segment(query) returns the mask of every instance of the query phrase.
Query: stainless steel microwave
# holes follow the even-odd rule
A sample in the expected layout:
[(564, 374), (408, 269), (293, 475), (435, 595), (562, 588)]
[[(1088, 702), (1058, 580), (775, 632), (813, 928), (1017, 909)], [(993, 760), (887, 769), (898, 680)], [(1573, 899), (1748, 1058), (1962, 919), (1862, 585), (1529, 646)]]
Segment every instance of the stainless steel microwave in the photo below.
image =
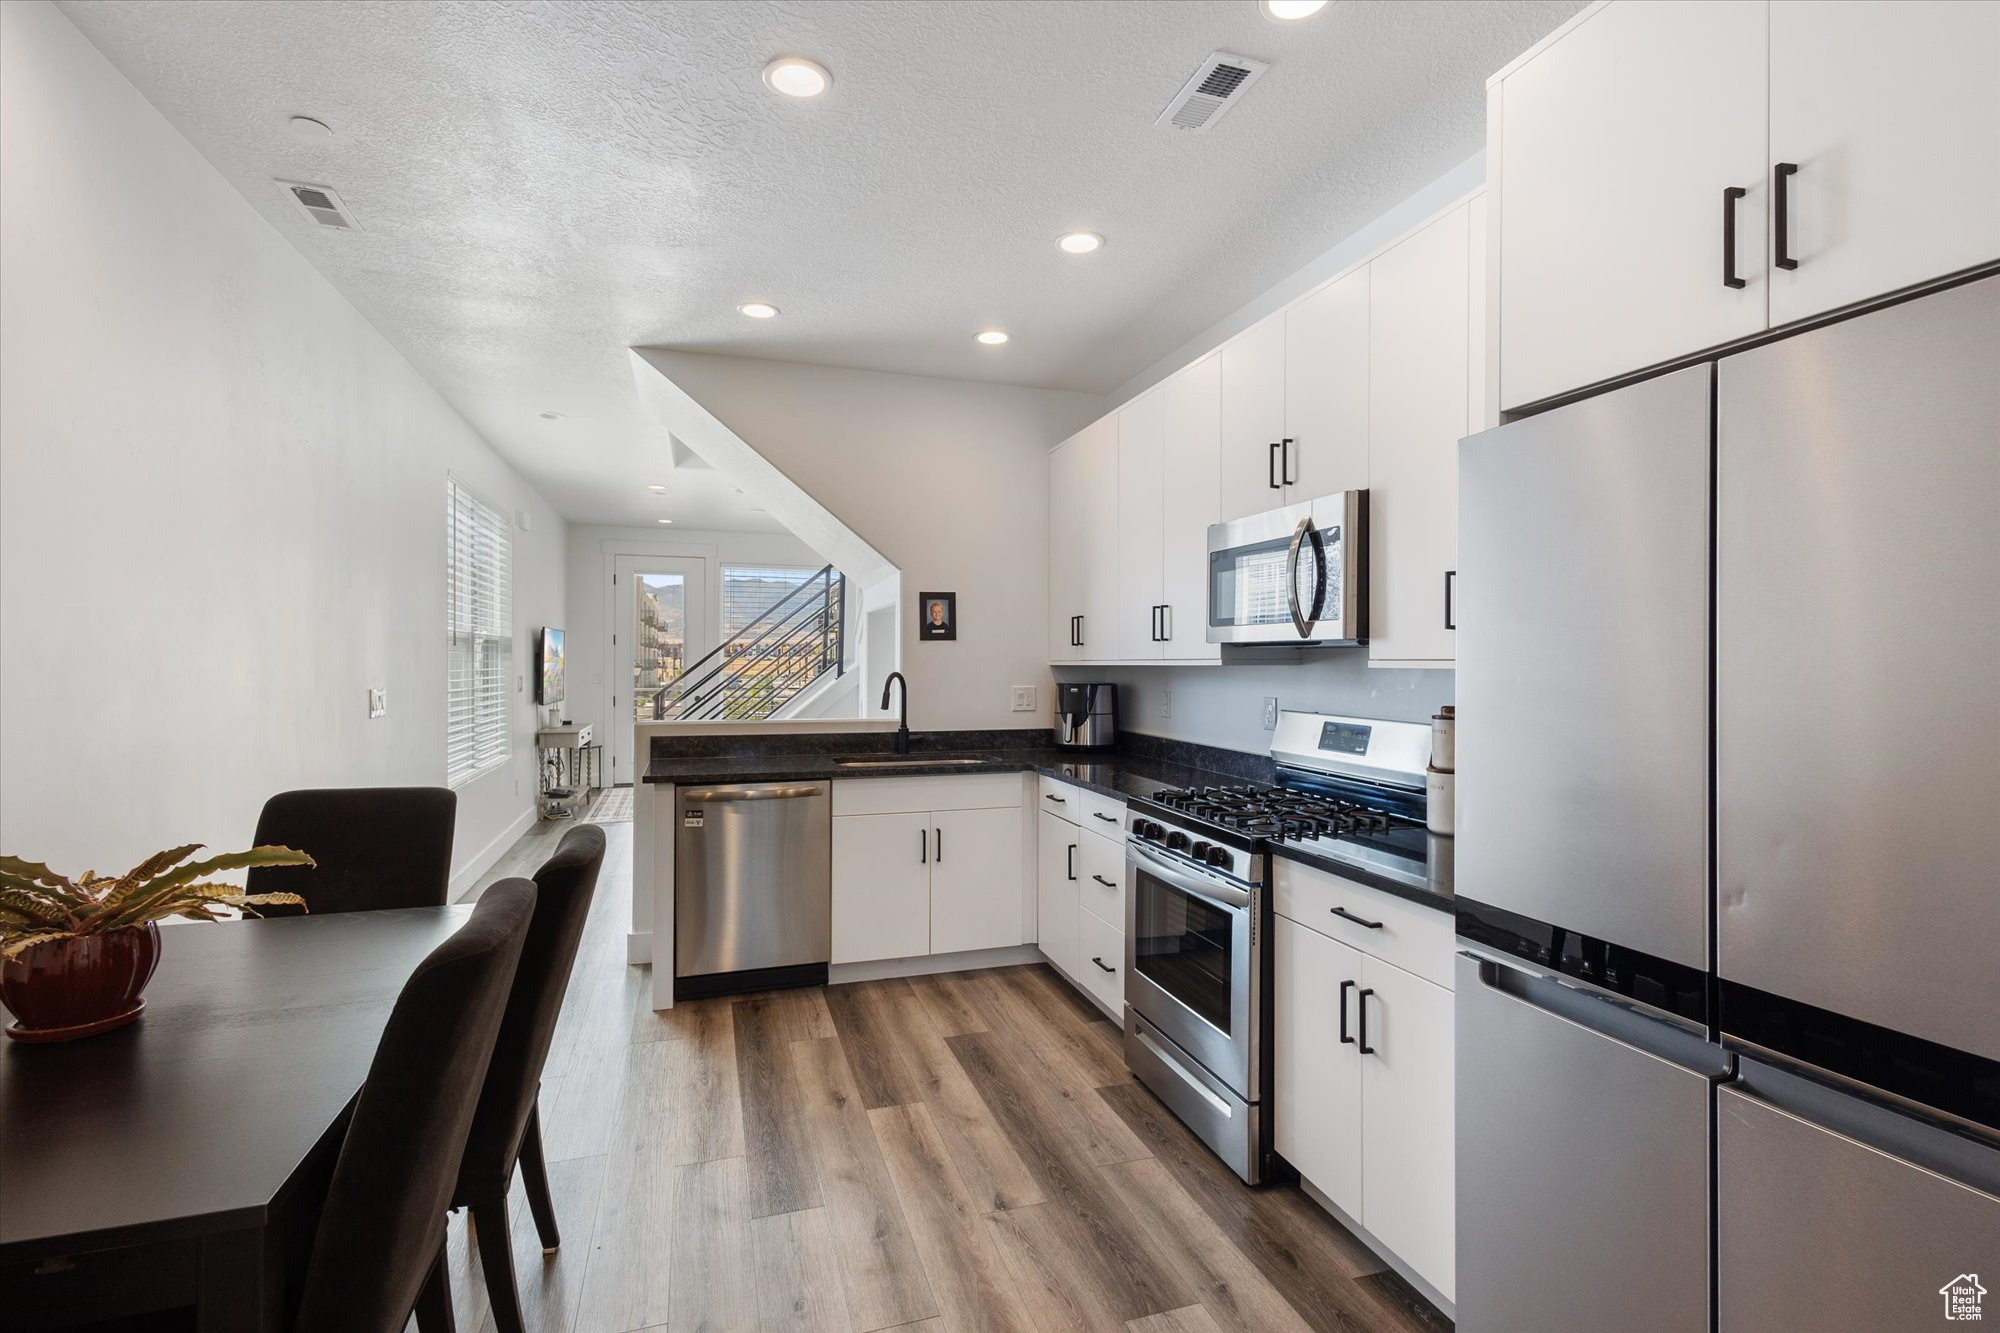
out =
[(1211, 526), (1208, 530), (1208, 642), (1224, 644), (1358, 644), (1366, 641), (1367, 553), (1367, 490), (1353, 490)]

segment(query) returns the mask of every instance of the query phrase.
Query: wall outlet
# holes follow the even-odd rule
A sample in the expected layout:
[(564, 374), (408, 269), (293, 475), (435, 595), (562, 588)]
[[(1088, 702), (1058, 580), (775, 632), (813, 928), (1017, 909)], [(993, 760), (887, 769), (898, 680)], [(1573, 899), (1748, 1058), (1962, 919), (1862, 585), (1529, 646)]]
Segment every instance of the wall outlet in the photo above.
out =
[(1262, 721), (1264, 729), (1268, 731), (1274, 731), (1278, 720), (1278, 699), (1274, 697), (1265, 697), (1263, 701)]
[(1016, 685), (1011, 688), (1011, 707), (1013, 712), (1033, 712), (1036, 708), (1036, 688), (1031, 685)]
[(1160, 695), (1158, 715), (1160, 719), (1171, 719), (1171, 690), (1162, 689)]
[(369, 687), (368, 692), (368, 718), (373, 719), (383, 717), (386, 713), (386, 688)]

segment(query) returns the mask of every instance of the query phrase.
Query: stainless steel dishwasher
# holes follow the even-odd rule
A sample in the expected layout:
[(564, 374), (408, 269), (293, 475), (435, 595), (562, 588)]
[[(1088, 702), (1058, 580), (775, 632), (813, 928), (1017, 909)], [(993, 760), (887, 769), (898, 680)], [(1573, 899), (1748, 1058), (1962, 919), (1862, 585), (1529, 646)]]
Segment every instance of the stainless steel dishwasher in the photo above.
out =
[(830, 782), (759, 783), (679, 787), (675, 803), (675, 996), (679, 998), (825, 982), (831, 950)]

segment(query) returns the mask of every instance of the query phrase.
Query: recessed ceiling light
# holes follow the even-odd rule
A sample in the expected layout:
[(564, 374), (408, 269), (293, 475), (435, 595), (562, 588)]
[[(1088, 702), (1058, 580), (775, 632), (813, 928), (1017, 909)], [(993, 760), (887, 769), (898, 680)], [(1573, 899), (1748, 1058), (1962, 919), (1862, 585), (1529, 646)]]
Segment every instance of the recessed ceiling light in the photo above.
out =
[(654, 494), (664, 494), (667, 490), (666, 485), (655, 484), (647, 486), (647, 489)]
[(288, 119), (288, 128), (297, 135), (304, 138), (321, 139), (332, 136), (335, 131), (326, 123), (310, 116), (296, 115)]
[(1097, 233), (1086, 231), (1077, 231), (1064, 234), (1058, 239), (1058, 247), (1066, 253), (1076, 255), (1088, 254), (1101, 248), (1104, 243), (1103, 237)]
[(657, 519), (657, 523), (664, 525), (673, 523), (673, 519), (669, 517), (661, 517)]
[(1006, 332), (998, 330), (986, 330), (976, 334), (976, 341), (984, 345), (993, 346), (1004, 344), (1009, 341), (1009, 336)]
[(1293, 21), (1311, 17), (1325, 7), (1329, 0), (1263, 0), (1263, 7), (1270, 18), (1282, 21)]
[(768, 64), (763, 73), (763, 80), (772, 90), (788, 97), (801, 99), (815, 97), (825, 92), (831, 85), (831, 74), (825, 67), (813, 61), (799, 57), (781, 57)]
[(749, 301), (739, 305), (738, 309), (741, 314), (754, 319), (771, 319), (780, 313), (776, 306), (763, 301)]
[(538, 414), (541, 419), (549, 421), (554, 421), (564, 419), (564, 414), (557, 411), (543, 411)]

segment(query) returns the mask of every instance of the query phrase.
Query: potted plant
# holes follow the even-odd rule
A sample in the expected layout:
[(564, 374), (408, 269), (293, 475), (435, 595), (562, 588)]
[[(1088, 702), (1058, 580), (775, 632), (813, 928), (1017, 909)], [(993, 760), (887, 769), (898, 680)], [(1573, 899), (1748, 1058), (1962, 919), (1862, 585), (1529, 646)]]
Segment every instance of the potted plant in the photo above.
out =
[(6, 1034), (21, 1041), (61, 1041), (109, 1030), (135, 1019), (145, 1006), (141, 995), (158, 962), (160, 943), (157, 921), (173, 916), (216, 921), (232, 909), (253, 914), (257, 905), (305, 903), (293, 893), (246, 894), (237, 886), (212, 880), (215, 874), (257, 866), (314, 865), (310, 856), (286, 847), (263, 846), (182, 865), (201, 845), (191, 844), (159, 852), (120, 877), (86, 872), (75, 881), (42, 864), (0, 855), (0, 998), (17, 1018)]

